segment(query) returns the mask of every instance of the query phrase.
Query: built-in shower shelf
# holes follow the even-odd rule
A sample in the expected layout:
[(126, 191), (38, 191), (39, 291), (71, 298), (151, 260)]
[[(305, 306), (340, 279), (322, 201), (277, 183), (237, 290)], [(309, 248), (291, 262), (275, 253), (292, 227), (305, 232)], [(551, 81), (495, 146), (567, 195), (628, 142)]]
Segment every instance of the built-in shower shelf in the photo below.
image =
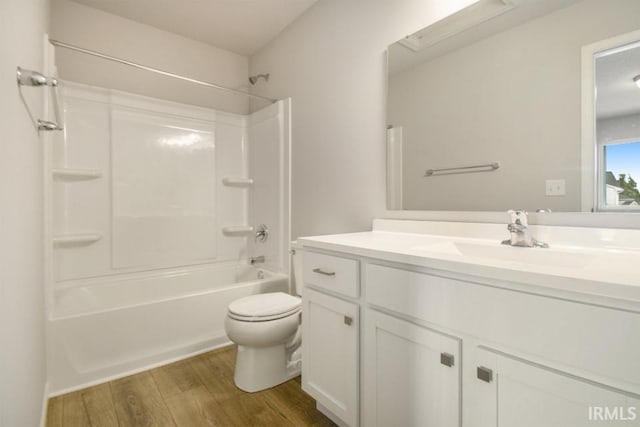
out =
[(67, 245), (80, 244), (89, 244), (94, 243), (102, 239), (102, 234), (94, 234), (88, 233), (86, 234), (67, 234), (55, 235), (52, 240), (55, 246)]
[(98, 178), (102, 176), (102, 172), (100, 170), (90, 169), (77, 169), (61, 168), (52, 169), (52, 177), (63, 180), (87, 180), (94, 179)]
[(238, 187), (249, 187), (253, 185), (254, 181), (254, 180), (250, 178), (232, 177), (225, 177), (221, 179), (223, 180), (222, 181), (225, 186)]
[(223, 234), (224, 234), (228, 236), (245, 236), (250, 234), (254, 231), (252, 226), (227, 226), (222, 228)]

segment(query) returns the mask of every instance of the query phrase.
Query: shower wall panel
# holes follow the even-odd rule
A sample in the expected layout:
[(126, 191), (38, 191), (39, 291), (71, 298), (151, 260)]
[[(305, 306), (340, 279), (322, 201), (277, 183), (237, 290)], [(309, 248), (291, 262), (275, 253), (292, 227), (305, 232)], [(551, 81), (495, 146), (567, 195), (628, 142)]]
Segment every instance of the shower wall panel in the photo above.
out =
[(246, 190), (224, 187), (221, 182), (224, 176), (247, 177), (247, 117), (68, 82), (64, 82), (61, 97), (64, 107), (65, 132), (53, 142), (50, 170), (52, 174), (53, 279), (56, 283), (137, 271), (247, 259), (247, 237), (224, 236), (221, 227), (248, 223)]
[(290, 117), (290, 100), (286, 99), (264, 108), (249, 115), (248, 130), (250, 145), (249, 167), (255, 183), (250, 192), (250, 214), (251, 225), (266, 224), (271, 232), (267, 242), (249, 241), (250, 251), (254, 256), (264, 255), (267, 267), (275, 271), (289, 272), (289, 243), (290, 239), (289, 220), (290, 193), (289, 172), (290, 168), (289, 159), (290, 141), (289, 137)]
[(152, 265), (173, 266), (191, 262), (210, 262), (216, 258), (215, 175), (215, 124), (153, 112), (141, 111), (114, 105), (111, 114), (112, 175), (112, 268), (130, 268)]
[[(64, 134), (57, 134), (51, 141), (52, 201), (52, 219), (51, 227), (55, 237), (93, 233), (101, 235), (101, 239), (92, 243), (71, 243), (54, 244), (53, 277), (57, 280), (100, 275), (109, 273), (110, 229), (109, 204), (110, 188), (109, 96), (106, 91), (72, 90), (76, 88), (65, 86), (61, 93), (65, 95), (63, 104), (65, 125)], [(55, 170), (87, 171), (100, 175), (96, 177), (55, 175)]]

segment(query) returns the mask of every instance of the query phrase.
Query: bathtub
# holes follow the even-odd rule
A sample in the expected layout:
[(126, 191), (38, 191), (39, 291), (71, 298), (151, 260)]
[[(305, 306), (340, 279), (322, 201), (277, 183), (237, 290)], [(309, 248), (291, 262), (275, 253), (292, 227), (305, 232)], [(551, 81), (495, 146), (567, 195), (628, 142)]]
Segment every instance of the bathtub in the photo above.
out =
[(153, 274), (146, 273), (132, 274), (117, 278), (85, 280), (79, 284), (70, 284), (56, 289), (48, 329), (49, 390), (53, 396), (130, 374), (216, 348), (230, 343), (224, 331), (224, 322), (228, 304), (235, 299), (253, 294), (288, 290), (288, 276), (241, 264), (219, 266), (193, 267)]

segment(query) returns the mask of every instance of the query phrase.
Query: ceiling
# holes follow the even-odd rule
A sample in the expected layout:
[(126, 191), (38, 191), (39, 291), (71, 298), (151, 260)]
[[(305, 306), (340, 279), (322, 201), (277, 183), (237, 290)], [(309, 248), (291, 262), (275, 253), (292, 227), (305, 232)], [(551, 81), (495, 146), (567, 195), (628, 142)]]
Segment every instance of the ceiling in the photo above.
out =
[[(434, 25), (445, 29), (450, 23), (454, 27), (461, 24), (464, 19), (468, 20), (468, 27), (462, 27), (460, 31), (449, 34), (423, 49), (413, 51), (402, 44), (402, 40), (393, 44), (389, 48), (389, 75), (394, 75), (418, 64), (448, 53), (455, 50), (472, 44), (527, 22), (578, 2), (579, 0), (511, 0), (516, 7), (506, 10), (507, 13), (500, 14), (490, 19), (482, 20), (474, 24), (472, 14), (483, 10), (472, 10), (467, 13), (473, 6), (445, 18)], [(427, 31), (428, 27), (417, 32), (417, 34)]]
[(248, 56), (255, 53), (318, 0), (134, 0), (72, 0), (78, 3), (190, 38), (210, 44), (229, 51)]
[(596, 110), (598, 118), (603, 118), (640, 113), (640, 90), (633, 80), (634, 76), (640, 75), (640, 43), (636, 43), (627, 49), (618, 50), (614, 53), (602, 55), (596, 59), (596, 79), (597, 97)]

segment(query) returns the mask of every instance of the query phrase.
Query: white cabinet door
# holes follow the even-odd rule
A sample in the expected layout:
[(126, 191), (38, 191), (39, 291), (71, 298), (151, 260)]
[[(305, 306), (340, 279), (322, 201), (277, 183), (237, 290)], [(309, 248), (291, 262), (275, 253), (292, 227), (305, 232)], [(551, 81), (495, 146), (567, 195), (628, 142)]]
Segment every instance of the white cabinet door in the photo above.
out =
[(480, 349), (477, 360), (483, 361), (479, 365), (482, 372), (475, 371), (474, 395), (484, 407), (476, 406), (471, 414), (474, 419), (469, 425), (486, 427), (567, 427), (620, 426), (640, 426), (640, 401), (637, 396), (523, 359)]
[(445, 427), (459, 427), (461, 422), (460, 369), (461, 362), (460, 351), (461, 342), (457, 339), (372, 310), (367, 310), (365, 314), (364, 373), (364, 425), (392, 427), (398, 426)]
[(306, 288), (303, 297), (302, 387), (309, 394), (349, 426), (357, 426), (358, 420), (358, 362), (359, 322), (357, 305)]

